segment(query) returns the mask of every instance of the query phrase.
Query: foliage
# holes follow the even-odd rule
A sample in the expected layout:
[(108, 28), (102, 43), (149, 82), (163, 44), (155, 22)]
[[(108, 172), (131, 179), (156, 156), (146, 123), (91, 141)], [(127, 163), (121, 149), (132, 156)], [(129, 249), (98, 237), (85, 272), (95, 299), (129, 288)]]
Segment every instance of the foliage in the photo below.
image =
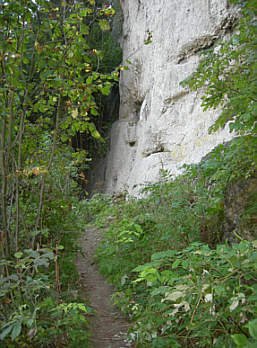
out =
[[(88, 323), (86, 318), (88, 307), (79, 305), (78, 301), (86, 301), (82, 297), (75, 295), (79, 290), (78, 276), (74, 264), (76, 253), (79, 250), (77, 246), (77, 238), (82, 230), (84, 217), (83, 213), (83, 203), (73, 198), (68, 200), (63, 198), (61, 202), (56, 199), (56, 205), (52, 205), (53, 216), (49, 215), (45, 220), (50, 228), (46, 228), (40, 231), (42, 247), (24, 249), (15, 253), (13, 258), (3, 259), (1, 264), (7, 275), (0, 278), (1, 288), (0, 296), (1, 300), (0, 306), (1, 310), (0, 320), (1, 326), (0, 337), (5, 347), (19, 347), (23, 346), (36, 347), (40, 345), (44, 347), (58, 347), (64, 344), (73, 347), (85, 345), (89, 336)], [(63, 307), (66, 301), (69, 311), (64, 311)], [(72, 209), (68, 208), (65, 212), (65, 205), (68, 206), (72, 203)], [(54, 194), (59, 192), (55, 189)], [(62, 230), (61, 234), (58, 229)]]
[(91, 222), (96, 220), (101, 213), (107, 209), (109, 205), (113, 203), (113, 197), (110, 195), (105, 194), (105, 195), (97, 193), (96, 195), (95, 193), (92, 199), (87, 201), (85, 207), (86, 222)]
[[(90, 29), (90, 33), (89, 37), (91, 45), (95, 47), (96, 53), (92, 58), (96, 69), (102, 73), (109, 73), (116, 69), (120, 64), (122, 60), (122, 51), (119, 44), (116, 40), (115, 33), (110, 35), (108, 30), (117, 31), (117, 35), (121, 35), (121, 23), (119, 22), (119, 18), (121, 11), (119, 2), (115, 3), (110, 6), (102, 0), (100, 16), (101, 17), (100, 22), (96, 21), (91, 25)], [(118, 21), (116, 24), (117, 19), (118, 17)]]
[[(84, 329), (89, 325), (83, 312), (87, 314), (87, 309), (84, 304), (74, 303), (70, 303), (66, 305), (62, 302), (66, 299), (64, 288), (72, 285), (63, 282), (62, 270), (68, 275), (67, 270), (62, 268), (63, 261), (71, 257), (71, 250), (66, 250), (62, 256), (62, 262), (57, 257), (57, 249), (59, 253), (65, 248), (61, 244), (57, 248), (26, 249), (22, 252), (15, 253), (16, 261), (9, 261), (3, 260), (1, 266), (8, 267), (8, 277), (1, 277), (1, 291), (0, 296), (2, 300), (1, 309), (1, 322), (2, 324), (0, 338), (7, 347), (17, 347), (24, 346), (37, 347), (38, 345), (45, 346), (59, 346), (63, 344), (68, 344), (75, 347), (77, 344), (86, 342), (88, 338), (88, 331)], [(63, 291), (61, 295), (56, 288), (56, 266), (60, 267), (61, 272), (60, 283), (59, 285)], [(72, 272), (69, 276), (74, 279), (76, 273), (73, 266)], [(69, 240), (69, 243), (75, 248), (74, 241)], [(70, 291), (68, 300), (72, 301), (72, 296)]]
[[(169, 229), (169, 239), (160, 240), (165, 230), (159, 231), (155, 228), (157, 217), (157, 208), (151, 219), (146, 215), (144, 221), (142, 215), (137, 213), (142, 209), (141, 201), (120, 202), (116, 207), (107, 208), (107, 212), (118, 213), (120, 217), (113, 215), (106, 219), (109, 225), (106, 229), (105, 238), (98, 252), (98, 260), (101, 271), (115, 284), (117, 291), (113, 298), (115, 303), (126, 313), (130, 316), (134, 323), (131, 328), (130, 338), (136, 342), (138, 347), (177, 347), (185, 345), (192, 347), (198, 346), (235, 347), (235, 343), (248, 340), (250, 346), (257, 343), (253, 340), (255, 336), (248, 331), (248, 327), (254, 325), (256, 316), (256, 250), (256, 242), (242, 242), (238, 245), (218, 245), (215, 250), (198, 242), (189, 243), (187, 247), (183, 237), (185, 246), (179, 250), (177, 238), (181, 236)], [(212, 210), (216, 225), (221, 226), (219, 219), (215, 215)], [(103, 215), (99, 219), (103, 225)], [(165, 206), (168, 211), (169, 207), (166, 201)], [(178, 223), (177, 228), (182, 228)], [(195, 240), (200, 239), (196, 235)]]
[(114, 12), (107, 9), (97, 9), (94, 0), (80, 1), (14, 0), (16, 1), (0, 1), (0, 67), (1, 71), (0, 86), (0, 183), (1, 187), (0, 216), (0, 240), (2, 261), (0, 267), (1, 297), (0, 310), (0, 345), (7, 347), (33, 347), (86, 346), (88, 337), (87, 320), (87, 308), (79, 302), (86, 300), (75, 296), (74, 288), (77, 278), (74, 262), (75, 254), (78, 249), (76, 242), (83, 227), (83, 202), (78, 202), (81, 194), (78, 183), (86, 180), (82, 171), (88, 164), (88, 151), (75, 151), (70, 147), (72, 137), (79, 132), (99, 140), (101, 137), (93, 119), (100, 113), (96, 95), (108, 95), (114, 80), (118, 79), (118, 72), (108, 73), (97, 71), (94, 61), (99, 52), (92, 45), (90, 37), (92, 21), (105, 30)]
[[(87, 51), (87, 57), (90, 61), (90, 69), (98, 74), (99, 78), (98, 82), (103, 81), (102, 77), (110, 74), (108, 83), (104, 88), (94, 91), (92, 95), (94, 99), (94, 103), (97, 107), (97, 114), (91, 115), (94, 125), (99, 133), (97, 137), (88, 137), (88, 130), (84, 131), (76, 131), (72, 138), (72, 143), (75, 148), (85, 150), (88, 157), (94, 159), (105, 154), (107, 145), (106, 132), (110, 125), (117, 117), (117, 112), (110, 111), (110, 104), (113, 105), (118, 89), (118, 72), (122, 57), (122, 51), (118, 42), (121, 35), (121, 10), (118, 2), (114, 4), (108, 4), (105, 0), (95, 1), (95, 5), (92, 10), (89, 16), (90, 25), (88, 25), (88, 31), (86, 39), (86, 43), (91, 49)], [(110, 89), (112, 93), (109, 95)]]
[(35, 347), (39, 345), (45, 347), (58, 347), (64, 344), (71, 347), (87, 345), (89, 335), (87, 318), (88, 310), (84, 303), (81, 304), (77, 301), (84, 301), (83, 297), (74, 296), (74, 290), (79, 293), (78, 278), (74, 264), (75, 252), (79, 249), (76, 245), (77, 234), (83, 221), (75, 211), (84, 206), (73, 201), (73, 213), (69, 214), (70, 226), (66, 226), (67, 230), (61, 241), (62, 244), (36, 249), (27, 249), (15, 253), (15, 260), (3, 260), (1, 266), (5, 267), (8, 275), (1, 278), (1, 313), (0, 320), (1, 326), (0, 337), (5, 347)]
[(241, 7), (240, 18), (236, 23), (229, 39), (225, 40), (219, 40), (214, 47), (204, 51), (200, 54), (203, 56), (197, 69), (192, 75), (182, 82), (182, 85), (194, 90), (202, 88), (204, 93), (202, 97), (202, 104), (204, 111), (211, 108), (221, 110), (220, 115), (210, 129), (210, 131), (216, 131), (219, 127), (223, 128), (228, 124), (231, 131), (234, 131), (239, 134), (248, 134), (249, 132), (256, 135), (257, 131), (257, 98), (256, 100), (257, 88), (256, 74), (257, 68), (257, 43), (256, 39), (257, 35), (257, 23), (256, 19), (257, 11), (256, 1), (252, 0), (243, 1), (239, 0), (234, 0), (230, 2)]
[(181, 347), (185, 345), (191, 347), (197, 346), (233, 347), (233, 340), (240, 346), (239, 342), (243, 340), (248, 343), (242, 347), (253, 347), (257, 344), (255, 332), (256, 326), (256, 276), (256, 261), (257, 255), (256, 244), (245, 241), (231, 247), (219, 244), (215, 250), (211, 250), (205, 245), (198, 243), (190, 244), (188, 248), (181, 251), (167, 250), (163, 252), (153, 254), (149, 263), (137, 267), (134, 271), (139, 274), (134, 283), (136, 288), (138, 282), (145, 282), (145, 294), (147, 298), (145, 305), (136, 301), (137, 308), (136, 313), (136, 322), (133, 332), (137, 337), (138, 342), (145, 346), (149, 346), (146, 342), (151, 342), (151, 347), (169, 347), (174, 344), (174, 347)]
[[(135, 341), (138, 347), (174, 347), (187, 344), (188, 347), (202, 346), (233, 347), (241, 340), (249, 340), (249, 344), (254, 344), (246, 324), (254, 325), (256, 314), (255, 304), (256, 260), (256, 245), (246, 242), (232, 246), (219, 244), (223, 241), (224, 205), (226, 190), (229, 183), (239, 182), (252, 176), (257, 170), (256, 147), (256, 137), (238, 137), (226, 145), (221, 144), (215, 149), (198, 165), (185, 166), (185, 173), (176, 178), (171, 178), (165, 171), (160, 182), (149, 185), (143, 189), (144, 197), (137, 199), (129, 197), (117, 198), (97, 196), (86, 202), (87, 218), (104, 230), (104, 238), (97, 254), (97, 260), (101, 271), (116, 287), (117, 291), (113, 297), (114, 302), (133, 320), (130, 337)], [(180, 291), (179, 296), (175, 301), (171, 300), (172, 293)], [(238, 307), (231, 311), (230, 306), (238, 300)], [(256, 201), (253, 197), (251, 204), (253, 214)], [(209, 298), (214, 293), (212, 302), (206, 302), (205, 297)], [(210, 310), (211, 306), (215, 306), (215, 316)], [(209, 324), (202, 330), (202, 322)], [(244, 298), (236, 299), (241, 293)], [(243, 310), (244, 321), (240, 316)]]
[[(229, 143), (219, 145), (198, 164), (184, 167), (184, 173), (174, 179), (164, 172), (161, 182), (151, 183), (142, 190), (144, 196), (139, 199), (127, 198), (119, 201), (108, 199), (108, 204), (100, 204), (101, 197), (93, 198), (87, 205), (88, 217), (93, 217), (93, 223), (104, 229), (104, 237), (97, 254), (98, 267), (116, 287), (117, 291), (113, 297), (114, 302), (133, 320), (130, 337), (137, 347), (256, 347), (256, 241), (243, 241), (244, 236), (235, 235), (240, 243), (232, 245), (224, 244), (223, 230), (226, 192), (229, 184), (239, 183), (256, 175), (257, 168), (256, 145), (256, 82), (255, 78), (256, 66), (256, 6), (254, 1), (233, 1), (241, 6), (241, 14), (233, 29), (233, 33), (228, 40), (219, 41), (216, 47), (205, 52), (196, 72), (181, 84), (194, 89), (202, 89), (204, 93), (202, 98), (204, 109), (214, 108), (222, 111), (210, 131), (214, 131), (229, 124), (230, 130), (240, 135)], [(256, 197), (254, 194), (247, 203), (245, 211), (239, 220), (243, 228), (245, 224), (255, 223), (256, 205)]]
[[(139, 199), (128, 198), (118, 201), (109, 197), (104, 202), (99, 195), (87, 203), (88, 218), (95, 224), (104, 229), (104, 238), (98, 250), (97, 259), (100, 269), (116, 287), (117, 291), (113, 297), (114, 302), (133, 320), (130, 337), (137, 347), (236, 347), (247, 348), (256, 346), (256, 295), (256, 271), (257, 245), (256, 241), (245, 241), (243, 236), (235, 235), (240, 243), (231, 245), (224, 244), (223, 227), (224, 222), (226, 190), (230, 184), (239, 183), (257, 174), (256, 142), (256, 6), (253, 0), (243, 1), (236, 0), (231, 2), (241, 5), (241, 13), (230, 38), (218, 42), (216, 47), (205, 52), (196, 72), (181, 84), (190, 88), (203, 90), (203, 106), (205, 110), (212, 108), (221, 110), (221, 114), (210, 130), (214, 131), (229, 124), (230, 130), (240, 135), (229, 143), (220, 145), (198, 164), (184, 167), (184, 173), (174, 179), (164, 172), (161, 181), (154, 184), (150, 183), (142, 190), (143, 196)], [(256, 194), (247, 203), (239, 224), (256, 223)]]

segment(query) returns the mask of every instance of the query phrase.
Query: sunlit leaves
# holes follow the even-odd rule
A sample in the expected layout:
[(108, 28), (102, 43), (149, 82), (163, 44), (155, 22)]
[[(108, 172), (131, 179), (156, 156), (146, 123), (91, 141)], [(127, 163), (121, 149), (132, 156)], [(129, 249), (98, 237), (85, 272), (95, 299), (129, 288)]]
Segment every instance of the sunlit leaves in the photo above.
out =
[(105, 6), (101, 11), (101, 15), (109, 16), (113, 16), (115, 15), (115, 11), (113, 7), (109, 6), (110, 7)]
[[(80, 346), (86, 343), (87, 330), (83, 335), (81, 328), (85, 323), (85, 318), (80, 312), (86, 312), (83, 304), (67, 304), (67, 308), (57, 306), (54, 299), (62, 301), (60, 295), (58, 261), (63, 262), (61, 274), (61, 289), (74, 275), (67, 275), (71, 268), (71, 257), (68, 253), (74, 252), (73, 238), (80, 228), (77, 223), (81, 211), (73, 211), (78, 195), (78, 182), (88, 184), (87, 178), (82, 171), (86, 169), (89, 155), (88, 150), (80, 151), (79, 144), (74, 153), (70, 146), (75, 135), (83, 133), (95, 142), (102, 140), (93, 118), (100, 116), (97, 96), (108, 95), (111, 89), (113, 80), (117, 81), (118, 75), (100, 73), (99, 65), (103, 57), (103, 52), (94, 46), (90, 40), (92, 23), (106, 31), (113, 11), (106, 9), (102, 11), (95, 7), (95, 1), (5, 0), (0, 3), (0, 57), (1, 73), (0, 86), (1, 170), (0, 174), (1, 198), (1, 238), (1, 257), (0, 297), (5, 301), (0, 303), (0, 338), (5, 346), (21, 345), (50, 346), (55, 344)], [(9, 223), (2, 224), (2, 209), (5, 208)], [(69, 338), (62, 334), (69, 331)], [(101, 26), (97, 24), (100, 18)]]
[(74, 109), (72, 112), (72, 116), (73, 118), (77, 118), (78, 114), (78, 109)]
[(99, 20), (99, 25), (101, 29), (101, 30), (105, 31), (109, 31), (111, 28), (109, 22), (106, 20), (101, 20), (103, 19)]

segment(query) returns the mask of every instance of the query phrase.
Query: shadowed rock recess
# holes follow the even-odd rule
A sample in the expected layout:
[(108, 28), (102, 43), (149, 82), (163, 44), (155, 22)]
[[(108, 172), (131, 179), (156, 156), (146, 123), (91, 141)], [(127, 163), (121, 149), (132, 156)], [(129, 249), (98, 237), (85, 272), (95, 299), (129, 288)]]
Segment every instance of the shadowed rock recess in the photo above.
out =
[[(150, 182), (156, 182), (160, 177), (160, 169), (168, 170), (177, 176), (183, 163), (197, 163), (218, 144), (228, 140), (232, 138), (227, 129), (210, 135), (207, 130), (217, 117), (219, 111), (203, 112), (201, 105), (201, 92), (190, 92), (180, 86), (180, 82), (192, 73), (196, 68), (199, 61), (199, 52), (212, 46), (216, 40), (229, 34), (231, 27), (238, 15), (236, 8), (230, 6), (227, 0), (128, 0), (120, 0), (123, 13), (123, 35), (121, 41), (123, 52), (123, 64), (128, 66), (129, 70), (121, 72), (120, 85), (120, 103), (119, 120), (114, 123), (110, 132), (110, 148), (106, 160), (101, 165), (101, 173), (98, 179), (96, 174), (96, 188), (100, 181), (104, 192), (115, 193), (126, 190), (130, 194), (137, 195), (141, 185)], [(150, 34), (152, 42), (146, 45)]]

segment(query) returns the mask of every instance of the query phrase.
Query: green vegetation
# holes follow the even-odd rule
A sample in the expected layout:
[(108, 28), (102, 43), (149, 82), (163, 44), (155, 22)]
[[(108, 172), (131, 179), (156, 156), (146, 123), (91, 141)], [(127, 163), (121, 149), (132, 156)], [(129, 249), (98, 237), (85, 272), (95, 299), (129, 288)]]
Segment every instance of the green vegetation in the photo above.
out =
[[(245, 177), (251, 176), (257, 168), (257, 159), (252, 160), (255, 154), (255, 138), (252, 139), (252, 152), (245, 156), (251, 158), (251, 167), (247, 161), (242, 162), (242, 153), (237, 152), (238, 147), (249, 149), (249, 136), (233, 140), (228, 146), (221, 145), (210, 154), (206, 160), (197, 165), (188, 166), (184, 174), (174, 179), (170, 178), (164, 171), (161, 182), (150, 185), (142, 191), (147, 195), (141, 199), (126, 198), (117, 203), (113, 197), (96, 195), (87, 205), (87, 219), (104, 230), (104, 238), (98, 251), (97, 258), (100, 270), (116, 287), (117, 291), (113, 298), (114, 302), (132, 319), (130, 338), (140, 347), (254, 347), (256, 343), (256, 327), (257, 311), (256, 302), (257, 290), (256, 286), (257, 276), (256, 262), (257, 258), (257, 242), (243, 241), (243, 236), (237, 236), (239, 244), (222, 243), (225, 216), (224, 201), (228, 184), (242, 179), (241, 174), (245, 172)], [(244, 217), (248, 217), (248, 225), (256, 213), (256, 200), (252, 200), (252, 216), (247, 211), (241, 219), (243, 225)]]
[[(256, 2), (251, 0), (245, 1), (230, 1), (241, 6), (241, 16), (234, 26), (234, 34), (229, 39), (218, 42), (214, 48), (204, 52), (197, 71), (181, 84), (192, 89), (201, 89), (204, 93), (202, 99), (204, 109), (214, 108), (222, 111), (210, 131), (214, 131), (227, 125), (239, 136), (227, 144), (222, 144), (215, 149), (198, 165), (185, 166), (183, 174), (176, 178), (169, 177), (168, 173), (163, 172), (162, 180), (155, 184), (150, 184), (142, 190), (143, 196), (139, 199), (128, 198), (118, 201), (108, 196), (95, 196), (87, 205), (87, 219), (104, 230), (104, 237), (96, 257), (101, 271), (116, 287), (117, 291), (113, 297), (114, 302), (132, 319), (130, 334), (131, 341), (138, 347), (223, 347), (254, 348), (257, 344), (257, 275), (256, 194), (250, 194), (244, 211), (238, 214), (238, 225), (240, 233), (234, 232), (233, 239), (237, 239), (237, 243), (232, 244), (224, 239), (225, 209), (228, 188), (256, 177), (257, 168), (256, 135), (256, 90), (256, 55), (257, 49)], [(245, 240), (244, 229), (252, 227), (253, 234), (249, 240)]]
[(99, 113), (100, 106), (97, 99), (99, 95), (108, 95), (113, 84), (118, 78), (118, 71), (101, 71), (99, 66), (102, 60), (102, 54), (99, 48), (93, 45), (92, 32), (104, 30), (106, 37), (114, 10), (105, 6), (97, 8), (94, 0), (82, 1), (13, 0), (0, 2), (0, 169), (1, 200), (0, 205), (0, 242), (1, 246), (0, 281), (0, 347), (88, 347), (89, 332), (87, 318), (90, 308), (85, 304), (86, 300), (81, 294), (74, 262), (78, 249), (77, 240), (84, 227), (83, 201), (80, 201), (81, 190), (78, 183), (87, 181), (82, 171), (88, 166), (90, 155), (88, 150), (73, 149), (70, 145), (72, 138), (78, 133), (90, 138), (101, 139), (95, 120)]
[(202, 52), (202, 58), (196, 72), (182, 82), (182, 85), (189, 86), (192, 90), (203, 88), (204, 92), (202, 105), (205, 110), (221, 107), (222, 111), (210, 131), (216, 131), (219, 127), (224, 128), (229, 123), (230, 130), (240, 134), (246, 134), (250, 133), (256, 135), (257, 131), (257, 97), (257, 83), (256, 79), (257, 61), (257, 25), (256, 21), (257, 9), (256, 0), (230, 0), (232, 4), (239, 5), (241, 9), (240, 17), (233, 27), (234, 33), (230, 39), (217, 41), (215, 46)]
[[(108, 34), (114, 9), (104, 6), (97, 9), (94, 0), (82, 1), (13, 0), (0, 2), (0, 123), (1, 129), (0, 166), (1, 170), (0, 235), (1, 250), (0, 277), (0, 347), (87, 347), (89, 334), (87, 316), (91, 311), (80, 291), (77, 274), (73, 263), (78, 249), (77, 240), (87, 221), (104, 230), (104, 237), (97, 254), (97, 259), (100, 269), (117, 288), (113, 300), (132, 320), (130, 339), (139, 347), (223, 347), (254, 348), (257, 343), (257, 235), (250, 240), (244, 240), (244, 227), (256, 224), (256, 194), (251, 196), (239, 221), (240, 233), (234, 233), (239, 242), (232, 245), (224, 241), (225, 199), (229, 185), (257, 176), (256, 140), (256, 5), (254, 0), (232, 2), (241, 5), (241, 16), (234, 28), (234, 33), (229, 40), (219, 42), (215, 48), (205, 52), (196, 73), (183, 82), (183, 86), (204, 91), (203, 108), (222, 108), (221, 113), (211, 131), (227, 125), (239, 136), (228, 144), (218, 146), (199, 165), (185, 166), (183, 174), (174, 179), (164, 171), (160, 182), (144, 187), (142, 199), (125, 198), (118, 201), (114, 197), (97, 195), (91, 201), (81, 201), (79, 183), (87, 180), (83, 173), (91, 156), (89, 150), (75, 152), (70, 145), (72, 137), (82, 134), (88, 138), (102, 139), (95, 119), (101, 112), (101, 97), (109, 94), (113, 81), (117, 81), (118, 71), (110, 72), (114, 67), (108, 54), (113, 46)], [(115, 57), (119, 63), (120, 50)]]

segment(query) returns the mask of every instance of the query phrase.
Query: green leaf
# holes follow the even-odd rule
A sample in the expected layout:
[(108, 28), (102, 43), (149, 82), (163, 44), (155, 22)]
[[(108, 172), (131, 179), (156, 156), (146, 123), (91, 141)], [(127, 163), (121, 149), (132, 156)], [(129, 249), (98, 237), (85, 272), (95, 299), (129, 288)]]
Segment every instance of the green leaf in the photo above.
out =
[(86, 81), (87, 84), (92, 84), (93, 80), (93, 76), (89, 76)]
[(91, 131), (91, 134), (94, 138), (99, 139), (101, 138), (101, 136), (99, 132), (95, 129), (92, 133)]
[(86, 312), (89, 313), (94, 313), (95, 312), (95, 308), (94, 310), (93, 308), (88, 306), (89, 305), (84, 304), (85, 308), (86, 308)]
[(163, 286), (156, 288), (151, 292), (151, 296), (162, 295), (167, 294), (168, 292), (168, 290), (173, 290), (168, 286)]
[(61, 135), (61, 141), (64, 142), (65, 142), (69, 139), (68, 136), (64, 135)]
[(77, 118), (78, 114), (78, 109), (77, 108), (73, 110), (72, 111), (72, 116), (73, 118)]
[(36, 259), (34, 262), (35, 265), (38, 266), (43, 266), (48, 267), (49, 265), (48, 259), (44, 258), (38, 258), (40, 259)]
[(103, 12), (105, 16), (111, 16), (115, 15), (115, 11), (114, 8), (111, 7), (103, 9)]
[(151, 259), (152, 261), (159, 260), (167, 258), (173, 258), (177, 253), (176, 251), (172, 250), (168, 250), (164, 251), (155, 253), (151, 256)]
[(23, 256), (23, 252), (16, 252), (14, 255), (15, 258), (19, 259)]
[(82, 9), (80, 10), (80, 14), (82, 17), (86, 17), (88, 14), (92, 12), (92, 10), (87, 8), (88, 9)]
[(105, 87), (101, 88), (101, 93), (104, 95), (109, 95), (110, 91), (110, 86), (103, 86)]
[(248, 327), (250, 334), (253, 338), (257, 340), (257, 319), (253, 320), (248, 323)]
[(31, 249), (25, 249), (25, 251), (24, 249), (25, 253), (27, 253), (30, 257), (35, 258), (39, 257), (40, 255), (38, 252), (38, 251)]
[(34, 322), (34, 320), (35, 319), (32, 318), (28, 319), (26, 323), (27, 327), (31, 327)]
[(97, 116), (99, 114), (97, 110), (95, 108), (91, 108), (90, 111), (91, 114), (95, 116)]
[(110, 31), (111, 28), (109, 22), (106, 20), (99, 20), (99, 25), (102, 31)]
[(245, 335), (241, 334), (236, 334), (231, 336), (233, 340), (237, 345), (238, 348), (244, 348), (248, 347), (249, 342), (246, 337)]
[(10, 324), (7, 328), (4, 329), (0, 335), (0, 340), (4, 340), (6, 336), (10, 333), (13, 327), (14, 326)]
[(165, 300), (169, 300), (174, 302), (178, 300), (180, 298), (185, 296), (185, 293), (181, 291), (177, 291), (170, 293), (166, 293), (165, 296)]
[(181, 262), (182, 261), (178, 259), (174, 261), (172, 265), (172, 269), (174, 269), (178, 267), (180, 264)]
[(22, 327), (21, 322), (16, 322), (14, 326), (13, 325), (12, 330), (11, 337), (13, 341), (15, 339), (20, 335)]

